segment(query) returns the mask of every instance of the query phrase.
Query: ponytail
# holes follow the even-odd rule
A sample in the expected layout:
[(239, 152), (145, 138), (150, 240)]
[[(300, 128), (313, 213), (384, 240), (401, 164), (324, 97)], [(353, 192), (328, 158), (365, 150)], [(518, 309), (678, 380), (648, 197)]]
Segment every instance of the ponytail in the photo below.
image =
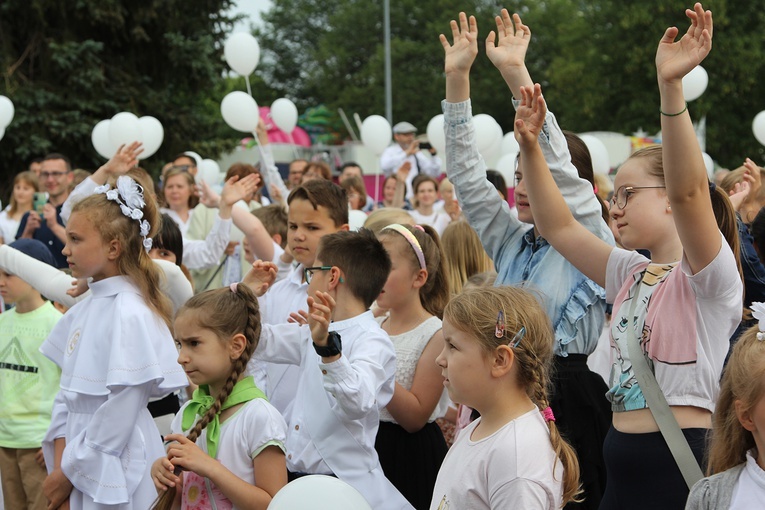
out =
[[(193, 310), (200, 328), (211, 330), (221, 341), (240, 333), (244, 334), (247, 342), (244, 350), (239, 358), (233, 362), (231, 372), (214, 403), (188, 433), (187, 438), (194, 443), (209, 423), (220, 411), (223, 404), (229, 396), (242, 374), (244, 374), (248, 363), (257, 345), (261, 331), (261, 325), (258, 301), (251, 289), (242, 283), (231, 288), (226, 287), (201, 293), (191, 298), (178, 312), (178, 316), (187, 311)], [(170, 510), (173, 506), (177, 491), (176, 487), (170, 487), (160, 495), (152, 508), (152, 510)]]

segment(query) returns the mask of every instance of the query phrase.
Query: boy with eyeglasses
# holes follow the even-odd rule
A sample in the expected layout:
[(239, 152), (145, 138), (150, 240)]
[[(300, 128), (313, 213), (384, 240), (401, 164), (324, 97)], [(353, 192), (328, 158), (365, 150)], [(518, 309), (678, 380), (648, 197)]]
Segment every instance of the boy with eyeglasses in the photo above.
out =
[(73, 178), (70, 160), (65, 155), (58, 153), (51, 153), (44, 157), (41, 166), (39, 177), (42, 187), (48, 194), (48, 202), (44, 207), (41, 214), (36, 211), (31, 211), (25, 214), (20, 221), (19, 227), (16, 238), (36, 239), (44, 243), (54, 257), (56, 267), (60, 269), (67, 268), (66, 258), (61, 254), (66, 238), (64, 223), (61, 217), (61, 208), (69, 195)]

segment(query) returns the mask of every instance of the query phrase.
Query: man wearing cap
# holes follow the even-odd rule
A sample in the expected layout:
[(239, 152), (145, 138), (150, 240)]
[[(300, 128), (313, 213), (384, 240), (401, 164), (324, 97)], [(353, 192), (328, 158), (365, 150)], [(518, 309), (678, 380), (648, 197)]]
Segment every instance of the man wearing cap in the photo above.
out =
[(385, 149), (381, 156), (380, 165), (383, 172), (386, 176), (392, 175), (407, 161), (412, 165), (406, 180), (406, 198), (411, 200), (413, 196), (412, 182), (418, 174), (427, 174), (437, 179), (442, 172), (441, 167), (441, 160), (435, 154), (435, 149), (431, 147), (429, 151), (432, 157), (428, 157), (420, 151), (419, 141), (415, 139), (416, 127), (408, 122), (399, 122), (393, 128), (393, 136), (396, 143)]

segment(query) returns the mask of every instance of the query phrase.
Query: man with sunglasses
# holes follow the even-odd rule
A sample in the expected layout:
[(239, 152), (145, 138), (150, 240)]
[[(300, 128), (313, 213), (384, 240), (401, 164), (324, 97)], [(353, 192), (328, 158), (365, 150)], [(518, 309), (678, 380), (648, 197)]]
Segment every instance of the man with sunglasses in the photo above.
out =
[(32, 238), (43, 242), (51, 252), (59, 269), (67, 268), (68, 264), (62, 252), (66, 238), (64, 223), (60, 215), (62, 206), (67, 199), (69, 195), (73, 177), (70, 160), (64, 155), (59, 153), (51, 153), (44, 157), (41, 163), (39, 178), (42, 189), (48, 194), (48, 202), (40, 213), (33, 210), (22, 216), (16, 238)]

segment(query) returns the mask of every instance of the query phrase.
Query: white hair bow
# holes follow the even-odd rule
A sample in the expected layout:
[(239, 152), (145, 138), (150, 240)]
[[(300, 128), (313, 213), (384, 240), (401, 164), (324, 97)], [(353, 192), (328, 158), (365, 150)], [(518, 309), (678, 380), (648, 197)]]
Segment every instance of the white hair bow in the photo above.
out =
[(754, 318), (758, 320), (758, 327), (757, 340), (761, 341), (765, 341), (765, 303), (759, 302), (753, 302), (751, 305), (752, 314)]
[(151, 238), (147, 237), (151, 229), (149, 222), (143, 219), (144, 214), (142, 210), (145, 204), (143, 189), (136, 181), (127, 176), (121, 176), (117, 179), (116, 188), (111, 188), (109, 184), (105, 184), (96, 188), (94, 192), (98, 194), (102, 193), (105, 194), (107, 199), (118, 203), (120, 207), (122, 214), (129, 218), (139, 222), (140, 234), (143, 238), (143, 245), (147, 252), (151, 249), (153, 243)]

